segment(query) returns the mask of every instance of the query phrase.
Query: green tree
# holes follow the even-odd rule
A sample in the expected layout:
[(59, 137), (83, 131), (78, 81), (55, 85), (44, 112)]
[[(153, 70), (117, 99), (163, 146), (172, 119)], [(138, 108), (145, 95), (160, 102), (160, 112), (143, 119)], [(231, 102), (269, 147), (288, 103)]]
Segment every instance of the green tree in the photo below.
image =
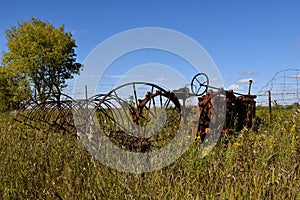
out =
[(18, 77), (21, 79), (27, 80), (34, 98), (44, 102), (51, 98), (55, 98), (59, 103), (61, 97), (62, 91), (67, 85), (65, 80), (73, 78), (73, 74), (79, 74), (82, 65), (76, 62), (75, 48), (77, 47), (71, 33), (69, 32), (65, 32), (63, 25), (57, 28), (48, 22), (44, 22), (38, 19), (33, 18), (29, 21), (24, 21), (6, 31), (6, 33), (8, 52), (3, 52), (2, 59), (3, 66), (13, 72), (11, 77), (14, 78)]
[(30, 88), (28, 83), (26, 79), (22, 78), (20, 75), (15, 73), (9, 69), (8, 68), (0, 67), (0, 111), (4, 111), (18, 109), (22, 104), (25, 101), (29, 98), (30, 94)]
[(7, 73), (5, 72), (5, 68), (1, 67), (0, 68), (0, 111), (7, 110), (8, 110), (9, 104), (8, 106), (9, 98), (8, 93), (9, 95), (8, 86), (8, 82)]

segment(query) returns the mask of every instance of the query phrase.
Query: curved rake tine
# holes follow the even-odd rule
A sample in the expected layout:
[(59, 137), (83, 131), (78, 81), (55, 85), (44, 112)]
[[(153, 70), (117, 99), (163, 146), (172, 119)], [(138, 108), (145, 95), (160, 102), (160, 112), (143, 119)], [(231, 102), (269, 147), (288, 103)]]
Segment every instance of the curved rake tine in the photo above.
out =
[[(131, 120), (123, 106), (122, 107), (123, 103), (124, 103), (128, 105), (128, 103), (124, 101), (121, 100), (123, 99), (119, 97), (115, 91), (114, 90), (115, 98), (114, 100), (118, 102), (119, 104), (120, 106), (121, 104), (121, 108), (124, 112), (128, 122), (128, 126), (130, 121), (131, 122), (133, 120)], [(122, 114), (119, 110), (120, 109), (115, 106), (116, 110), (117, 110), (120, 112), (118, 112), (120, 115), (121, 121), (122, 119), (122, 124), (124, 124), (124, 120), (122, 116)], [(132, 123), (131, 124), (132, 126)]]

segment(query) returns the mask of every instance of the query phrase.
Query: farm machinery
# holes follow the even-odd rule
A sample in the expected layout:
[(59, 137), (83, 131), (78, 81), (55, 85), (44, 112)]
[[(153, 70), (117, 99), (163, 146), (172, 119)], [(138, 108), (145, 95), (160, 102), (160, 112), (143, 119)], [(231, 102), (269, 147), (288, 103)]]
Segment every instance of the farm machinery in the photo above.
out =
[[(209, 85), (209, 81), (208, 76), (204, 73), (198, 73), (193, 78), (190, 84), (190, 88), (186, 87), (171, 91), (165, 89), (155, 84), (144, 82), (135, 82), (127, 83), (117, 87), (105, 94), (101, 94), (81, 100), (75, 100), (65, 94), (65, 99), (59, 102), (52, 100), (42, 103), (37, 100), (26, 103), (17, 113), (16, 120), (34, 128), (41, 128), (41, 124), (47, 127), (42, 129), (47, 131), (51, 130), (67, 133), (71, 135), (78, 136), (78, 132), (86, 134), (101, 132), (115, 144), (120, 147), (131, 151), (146, 152), (153, 149), (165, 146), (171, 139), (175, 137), (177, 132), (185, 130), (190, 131), (191, 137), (201, 137), (202, 141), (208, 135), (212, 134), (211, 124), (215, 124), (216, 130), (222, 133), (220, 135), (229, 135), (233, 131), (239, 131), (245, 127), (250, 128), (255, 127), (253, 121), (255, 117), (255, 100), (256, 96), (250, 94), (252, 81), (249, 82), (249, 90), (248, 94), (243, 94), (237, 93), (232, 90), (227, 91), (222, 88), (217, 88)], [(192, 98), (197, 100), (196, 106), (190, 106), (186, 103)]]

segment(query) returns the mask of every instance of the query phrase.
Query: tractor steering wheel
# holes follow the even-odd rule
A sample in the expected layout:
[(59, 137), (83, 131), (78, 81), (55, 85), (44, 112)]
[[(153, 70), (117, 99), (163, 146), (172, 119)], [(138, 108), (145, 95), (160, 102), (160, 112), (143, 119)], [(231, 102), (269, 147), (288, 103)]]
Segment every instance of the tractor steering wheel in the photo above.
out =
[(191, 82), (191, 89), (193, 94), (197, 96), (200, 96), (207, 92), (209, 84), (209, 80), (207, 75), (204, 73), (197, 73), (193, 78)]

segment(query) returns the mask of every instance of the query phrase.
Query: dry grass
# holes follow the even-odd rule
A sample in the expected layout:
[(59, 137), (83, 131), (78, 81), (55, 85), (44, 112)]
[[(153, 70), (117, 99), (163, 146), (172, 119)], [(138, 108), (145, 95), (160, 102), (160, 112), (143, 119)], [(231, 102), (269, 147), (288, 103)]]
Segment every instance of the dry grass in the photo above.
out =
[(12, 122), (11, 117), (4, 113), (0, 119), (0, 196), (4, 199), (131, 199), (300, 199), (300, 169), (299, 165), (300, 157), (300, 131), (284, 116), (275, 116), (271, 125), (265, 125), (256, 133), (246, 130), (242, 131), (227, 139), (229, 144), (225, 146), (222, 140), (209, 155), (202, 159), (198, 157), (199, 140), (195, 142), (187, 152), (173, 164), (163, 169), (142, 175), (120, 172), (105, 166), (93, 159), (85, 150), (81, 144), (76, 138), (52, 132), (46, 133), (30, 129), (21, 124)]

